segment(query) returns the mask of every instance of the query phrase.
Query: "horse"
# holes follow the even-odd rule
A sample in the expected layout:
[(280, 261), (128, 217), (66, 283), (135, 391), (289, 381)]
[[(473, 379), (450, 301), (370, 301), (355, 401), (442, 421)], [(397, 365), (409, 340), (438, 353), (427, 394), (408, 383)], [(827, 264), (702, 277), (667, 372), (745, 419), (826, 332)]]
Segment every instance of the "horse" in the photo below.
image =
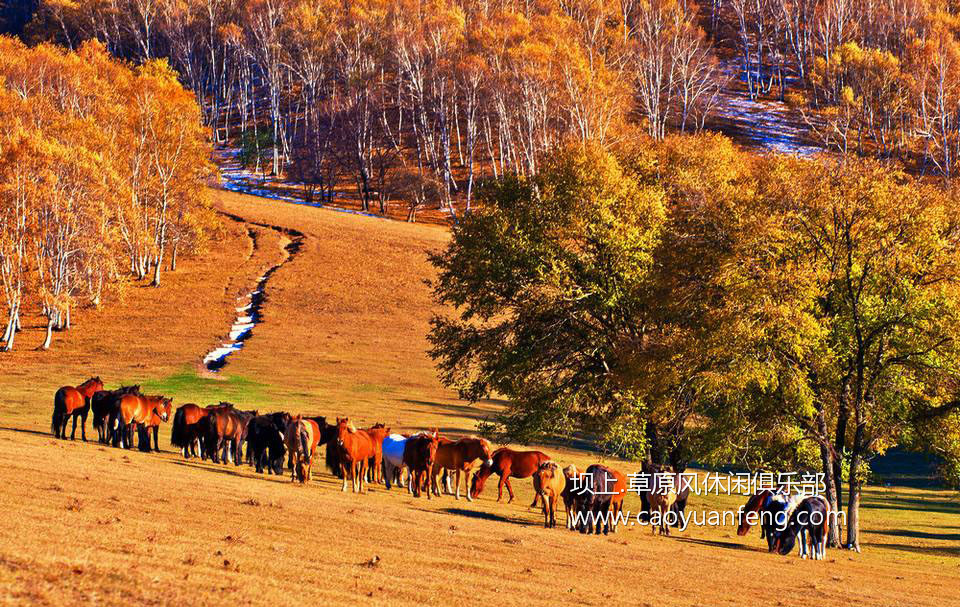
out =
[(390, 433), (390, 428), (385, 427), (384, 423), (377, 423), (364, 431), (371, 437), (373, 444), (373, 455), (368, 462), (369, 481), (375, 483), (379, 483), (383, 482), (382, 473), (382, 458), (383, 460), (382, 445), (383, 441)]
[(393, 433), (384, 438), (382, 444), (383, 468), (385, 483), (387, 489), (391, 489), (391, 482), (398, 485), (403, 485), (402, 480), (403, 460), (404, 450), (408, 437), (400, 434)]
[(110, 423), (116, 433), (114, 440), (115, 447), (118, 443), (129, 449), (133, 446), (133, 436), (138, 425), (145, 425), (149, 423), (155, 411), (162, 421), (168, 421), (173, 399), (162, 396), (147, 396), (136, 394), (124, 394), (120, 398), (118, 407), (115, 416), (111, 415)]
[(593, 464), (587, 468), (584, 477), (589, 484), (576, 493), (576, 509), (580, 516), (580, 522), (579, 529), (581, 533), (607, 534), (612, 531), (616, 533), (617, 519), (621, 516), (623, 505), (623, 499), (627, 489), (627, 478), (617, 470), (598, 464)]
[(472, 501), (468, 485), (470, 477), (469, 473), (473, 463), (476, 459), (481, 459), (487, 464), (492, 465), (490, 442), (485, 439), (474, 437), (468, 437), (453, 441), (439, 443), (436, 455), (436, 463), (433, 470), (433, 485), (436, 492), (437, 482), (436, 477), (440, 471), (451, 472), (455, 471), (456, 477), (456, 500), (460, 499), (460, 481), (462, 472), (465, 492), (468, 501)]
[(438, 431), (434, 429), (432, 433), (418, 433), (405, 440), (402, 464), (408, 468), (408, 490), (412, 491), (414, 497), (419, 498), (426, 482), (427, 499), (430, 499), (430, 491), (429, 482), (432, 477), (432, 472), (439, 443)]
[(788, 555), (796, 542), (796, 537), (800, 536), (799, 554), (802, 559), (806, 559), (809, 551), (812, 560), (824, 560), (829, 531), (830, 504), (821, 496), (817, 495), (804, 498), (794, 509), (786, 527), (783, 531), (775, 531), (778, 535), (777, 550), (780, 555)]
[[(753, 525), (752, 519), (757, 518), (749, 513), (759, 513), (767, 504), (774, 495), (773, 490), (765, 489), (756, 493), (750, 497), (745, 505), (738, 512), (739, 522), (737, 532), (737, 536), (745, 536)], [(761, 539), (765, 538), (765, 529), (761, 524)]]
[(224, 464), (231, 458), (236, 466), (242, 465), (242, 445), (245, 438), (249, 422), (258, 415), (256, 411), (239, 411), (232, 406), (228, 407), (221, 406), (211, 410), (206, 417), (206, 447), (214, 463), (220, 463), (222, 450)]
[(85, 431), (85, 425), (90, 406), (90, 399), (97, 392), (103, 390), (104, 386), (99, 376), (89, 379), (78, 386), (63, 386), (56, 391), (54, 399), (54, 406), (51, 424), (51, 430), (57, 439), (65, 438), (67, 422), (72, 418), (73, 422), (71, 440), (75, 440), (75, 434), (77, 426), (77, 418), (81, 417), (81, 428), (82, 440), (86, 442)]
[(346, 491), (348, 476), (351, 481), (353, 493), (362, 492), (370, 459), (375, 457), (376, 447), (374, 438), (364, 430), (357, 430), (350, 423), (348, 418), (337, 418), (338, 433), (336, 442), (342, 476), (342, 491)]
[(90, 408), (93, 414), (93, 426), (98, 432), (98, 442), (105, 444), (109, 442), (109, 431), (107, 427), (107, 421), (119, 405), (119, 398), (125, 394), (140, 394), (140, 385), (124, 386), (118, 389), (112, 390), (101, 390), (94, 393), (90, 400), (91, 402)]
[[(669, 526), (668, 517), (677, 498), (677, 489), (680, 485), (680, 475), (672, 475), (672, 482), (667, 482), (665, 476), (656, 476), (652, 485), (652, 489), (647, 495), (651, 516), (650, 520), (652, 533), (656, 533), (658, 527), (661, 535), (669, 535)], [(653, 513), (657, 514), (657, 524), (653, 524), (654, 520)]]
[(575, 490), (576, 480), (579, 476), (579, 472), (575, 465), (568, 465), (563, 471), (565, 479), (565, 484), (561, 496), (563, 500), (566, 517), (567, 528), (571, 531), (575, 529), (573, 517), (576, 507), (576, 497)]
[(278, 475), (282, 474), (283, 464), (283, 458), (285, 451), (285, 438), (284, 433), (292, 417), (287, 413), (280, 412), (267, 415), (261, 415), (253, 418), (248, 425), (247, 434), (247, 456), (251, 457), (257, 473), (263, 473), (265, 468), (270, 473)]
[(290, 420), (284, 433), (287, 450), (291, 458), (291, 481), (296, 483), (297, 479), (302, 484), (312, 480), (312, 462), (315, 455), (320, 432), (318, 424), (314, 420), (305, 419), (299, 415)]
[(159, 451), (158, 440), (158, 431), (160, 423), (163, 421), (155, 410), (151, 416), (149, 421), (138, 428), (139, 432), (139, 445), (141, 450), (147, 452), (151, 451), (150, 441), (151, 429), (153, 438), (153, 450)]
[(538, 469), (533, 475), (533, 483), (535, 492), (541, 497), (546, 528), (556, 527), (556, 509), (557, 503), (566, 488), (567, 480), (559, 465), (552, 461), (548, 461), (541, 464)]
[[(532, 476), (543, 462), (551, 460), (550, 456), (540, 451), (517, 451), (507, 448), (501, 448), (496, 450), (488, 461), (483, 463), (472, 478), (470, 492), (473, 499), (477, 498), (483, 490), (486, 479), (493, 473), (497, 473), (500, 478), (498, 486), (498, 502), (502, 499), (503, 487), (507, 488), (509, 495), (508, 504), (514, 500), (514, 494), (509, 480), (511, 476), (520, 479)], [(531, 508), (536, 507), (539, 497), (535, 495)]]
[(762, 535), (767, 538), (768, 552), (774, 552), (778, 550), (782, 534), (786, 529), (794, 510), (805, 497), (799, 493), (790, 494), (784, 491), (775, 491), (770, 499), (766, 501), (760, 510), (760, 522), (762, 529)]
[[(676, 494), (676, 499), (669, 509), (676, 514), (670, 521), (670, 526), (679, 526), (682, 522), (682, 516), (688, 501), (690, 492), (690, 487), (688, 484), (677, 489)], [(665, 472), (673, 473), (673, 469), (669, 466), (650, 463), (644, 463), (643, 468), (637, 473), (654, 479), (657, 475)], [(651, 514), (651, 509), (649, 497), (649, 491), (640, 491), (639, 495), (641, 499), (641, 510), (639, 516), (639, 520), (643, 522), (648, 522)], [(677, 472), (683, 472), (678, 469)]]

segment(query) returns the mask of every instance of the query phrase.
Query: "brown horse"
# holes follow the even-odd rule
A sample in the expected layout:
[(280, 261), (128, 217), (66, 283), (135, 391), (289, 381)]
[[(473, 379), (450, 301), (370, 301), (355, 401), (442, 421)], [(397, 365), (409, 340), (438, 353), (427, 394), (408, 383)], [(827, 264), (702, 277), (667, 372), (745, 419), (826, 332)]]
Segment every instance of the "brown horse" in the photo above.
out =
[[(471, 484), (471, 494), (473, 498), (478, 497), (484, 488), (485, 482), (492, 473), (497, 473), (500, 478), (498, 486), (498, 502), (502, 499), (503, 489), (505, 485), (509, 493), (508, 504), (514, 500), (514, 494), (509, 480), (511, 476), (515, 478), (528, 478), (536, 472), (541, 464), (552, 459), (546, 454), (539, 451), (517, 451), (507, 448), (501, 448), (492, 453), (491, 462), (485, 462), (473, 476)], [(534, 500), (530, 507), (536, 507), (540, 497), (535, 495)]]
[(120, 397), (118, 416), (114, 422), (120, 434), (121, 440), (126, 448), (132, 447), (134, 434), (138, 425), (147, 425), (155, 411), (163, 421), (168, 421), (173, 399), (162, 396), (146, 396), (135, 394), (126, 394)]
[(205, 458), (206, 452), (201, 443), (205, 438), (207, 427), (204, 422), (211, 411), (224, 408), (233, 408), (231, 403), (223, 403), (202, 407), (192, 403), (187, 403), (178, 408), (174, 416), (171, 432), (171, 444), (180, 448), (184, 458), (195, 457), (199, 454)]
[(286, 447), (290, 457), (291, 465), (291, 481), (296, 483), (297, 479), (302, 484), (312, 480), (312, 464), (320, 437), (320, 429), (317, 422), (298, 415), (288, 423), (284, 436)]
[(648, 494), (652, 533), (656, 533), (658, 526), (660, 535), (669, 535), (670, 524), (668, 517), (677, 499), (677, 490), (680, 486), (681, 477), (668, 472), (654, 477), (651, 490)]
[(72, 418), (73, 422), (71, 440), (75, 440), (75, 434), (77, 426), (77, 418), (81, 417), (81, 428), (82, 440), (86, 442), (85, 431), (85, 425), (90, 406), (90, 399), (97, 392), (103, 390), (104, 385), (98, 376), (89, 379), (78, 386), (63, 386), (55, 392), (51, 429), (56, 438), (65, 438), (67, 422)]
[(533, 483), (535, 492), (541, 498), (546, 527), (551, 528), (556, 526), (556, 514), (557, 502), (561, 499), (567, 483), (566, 477), (559, 465), (551, 461), (541, 463), (538, 469), (533, 475)]
[(155, 410), (151, 416), (150, 420), (145, 424), (140, 427), (140, 435), (139, 437), (140, 449), (147, 452), (151, 451), (150, 435), (153, 435), (153, 451), (159, 451), (158, 440), (158, 430), (162, 420)]
[[(751, 496), (743, 508), (738, 513), (739, 523), (737, 532), (738, 536), (745, 536), (753, 525), (752, 521), (757, 519), (756, 515), (751, 516), (749, 513), (758, 513), (774, 495), (773, 491), (766, 489), (758, 492)], [(765, 529), (761, 524), (761, 539), (765, 538)]]
[(386, 436), (390, 435), (391, 429), (386, 427), (384, 423), (377, 423), (365, 430), (374, 442), (374, 453), (372, 459), (368, 463), (369, 481), (374, 483), (383, 484), (383, 468), (382, 464), (383, 458), (383, 442)]
[(113, 390), (100, 390), (93, 394), (90, 407), (93, 414), (93, 426), (98, 432), (98, 441), (105, 444), (109, 442), (110, 432), (107, 426), (107, 421), (119, 406), (119, 398), (125, 394), (140, 394), (140, 385), (126, 386)]
[(438, 432), (435, 428), (432, 433), (418, 433), (408, 438), (404, 444), (403, 463), (408, 469), (408, 489), (412, 490), (413, 496), (419, 498), (421, 491), (426, 490), (428, 499), (430, 499), (430, 488), (428, 484), (433, 475), (433, 469), (439, 444)]
[(346, 491), (346, 484), (349, 475), (354, 493), (363, 491), (369, 460), (376, 457), (376, 441), (367, 431), (355, 429), (350, 423), (348, 418), (337, 418), (337, 448), (341, 472), (343, 480), (342, 491)]
[(236, 409), (232, 406), (219, 406), (211, 409), (206, 417), (206, 424), (205, 448), (215, 463), (221, 463), (221, 452), (224, 465), (232, 459), (233, 463), (238, 466), (242, 464), (242, 446), (245, 439), (248, 425), (251, 420), (258, 415), (257, 411), (241, 411)]
[[(432, 482), (435, 493), (437, 489), (437, 477), (441, 471), (448, 471), (452, 475), (455, 471), (456, 487), (455, 499), (460, 499), (460, 481), (462, 472), (464, 489), (468, 501), (472, 501), (468, 485), (470, 477), (469, 473), (474, 461), (480, 459), (488, 464), (492, 464), (490, 443), (486, 439), (474, 437), (468, 437), (453, 441), (445, 441), (439, 444), (436, 453), (436, 462), (433, 468), (433, 477)], [(439, 491), (435, 494), (439, 496)]]

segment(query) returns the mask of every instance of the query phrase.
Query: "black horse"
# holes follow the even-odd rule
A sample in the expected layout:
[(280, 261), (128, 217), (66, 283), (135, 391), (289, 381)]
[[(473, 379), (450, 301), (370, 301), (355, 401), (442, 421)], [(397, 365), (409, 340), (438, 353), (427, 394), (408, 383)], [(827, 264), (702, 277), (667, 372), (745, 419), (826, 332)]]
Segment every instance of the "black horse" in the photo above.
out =
[(120, 397), (126, 394), (141, 394), (139, 385), (126, 386), (113, 390), (102, 390), (95, 393), (91, 398), (91, 407), (93, 414), (93, 426), (98, 432), (98, 441), (105, 444), (110, 442), (112, 428), (108, 428), (108, 419), (115, 418), (118, 411)]
[(815, 560), (821, 560), (825, 557), (830, 511), (829, 505), (825, 499), (820, 496), (811, 496), (805, 498), (795, 507), (790, 515), (785, 527), (781, 530), (775, 530), (775, 546), (779, 555), (788, 555), (792, 550), (799, 535), (800, 541), (800, 556), (805, 559), (809, 556)]
[(285, 452), (284, 433), (291, 418), (290, 413), (280, 412), (255, 417), (251, 420), (247, 429), (247, 455), (251, 460), (256, 469), (257, 473), (263, 473), (264, 469), (273, 474), (283, 475), (283, 459)]

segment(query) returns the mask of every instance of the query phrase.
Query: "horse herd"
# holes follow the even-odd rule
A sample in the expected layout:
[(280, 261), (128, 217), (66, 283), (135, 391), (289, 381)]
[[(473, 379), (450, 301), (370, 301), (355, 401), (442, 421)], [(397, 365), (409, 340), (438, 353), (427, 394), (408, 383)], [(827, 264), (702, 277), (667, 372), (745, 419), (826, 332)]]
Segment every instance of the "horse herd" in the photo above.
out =
[[(563, 503), (567, 528), (585, 533), (616, 532), (617, 522), (624, 522), (623, 501), (628, 489), (628, 478), (618, 470), (602, 464), (590, 465), (583, 474), (573, 465), (562, 467), (541, 451), (520, 451), (507, 448), (493, 449), (486, 439), (475, 437), (449, 439), (435, 430), (407, 434), (393, 433), (382, 422), (361, 430), (344, 417), (329, 424), (325, 417), (240, 410), (228, 402), (204, 407), (188, 403), (177, 408), (172, 418), (171, 443), (178, 448), (184, 458), (199, 457), (218, 463), (250, 463), (258, 473), (283, 474), (285, 465), (294, 482), (307, 483), (312, 477), (312, 466), (323, 446), (326, 467), (342, 480), (341, 491), (346, 491), (348, 480), (354, 492), (363, 492), (368, 483), (403, 486), (414, 496), (440, 497), (444, 492), (460, 498), (461, 480), (467, 501), (479, 497), (488, 478), (495, 473), (499, 476), (497, 501), (501, 501), (505, 487), (512, 503), (514, 494), (510, 479), (532, 478), (535, 494), (531, 508), (541, 504), (545, 527), (556, 527), (558, 506)], [(55, 393), (52, 430), (57, 438), (66, 438), (67, 423), (72, 419), (71, 439), (75, 438), (78, 418), (84, 442), (87, 415), (92, 411), (100, 442), (130, 449), (138, 435), (140, 449), (147, 451), (158, 450), (158, 426), (171, 418), (172, 398), (143, 395), (137, 385), (107, 391), (98, 376), (76, 386), (64, 386)], [(789, 495), (778, 490), (754, 494), (741, 510), (739, 535), (745, 535), (751, 526), (744, 514), (774, 511), (773, 519), (784, 523), (772, 526), (764, 522), (770, 517), (761, 517), (761, 537), (767, 539), (769, 551), (789, 555), (799, 535), (801, 556), (806, 557), (808, 539), (812, 544), (813, 558), (823, 558), (827, 525), (798, 525), (796, 512), (824, 511), (824, 499)], [(677, 480), (640, 493), (642, 507), (638, 519), (656, 523), (653, 530), (668, 535), (670, 526), (679, 524), (691, 490)], [(645, 463), (642, 473), (659, 477), (674, 474), (670, 468)], [(479, 460), (481, 466), (471, 475), (473, 464)]]

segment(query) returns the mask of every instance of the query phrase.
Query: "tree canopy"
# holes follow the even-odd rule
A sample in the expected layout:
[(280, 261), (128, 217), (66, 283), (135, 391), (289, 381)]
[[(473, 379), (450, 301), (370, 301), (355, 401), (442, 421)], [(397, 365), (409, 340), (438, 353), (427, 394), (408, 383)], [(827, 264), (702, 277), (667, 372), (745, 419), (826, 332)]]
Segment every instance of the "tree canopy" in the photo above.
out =
[(740, 462), (751, 467), (820, 469), (827, 475), (830, 500), (842, 506), (841, 488), (848, 482), (848, 544), (857, 545), (859, 497), (870, 459), (898, 443), (937, 451), (956, 470), (958, 335), (960, 330), (957, 204), (952, 194), (873, 161), (755, 157), (735, 149), (724, 137), (670, 137), (662, 144), (638, 143), (610, 152), (572, 143), (551, 156), (535, 178), (504, 177), (481, 189), (482, 207), (455, 226), (450, 246), (432, 257), (440, 275), (434, 286), (437, 299), (455, 313), (434, 318), (430, 342), (444, 381), (474, 400), (493, 394), (508, 398), (507, 410), (492, 423), (503, 436), (526, 441), (546, 435), (590, 434), (609, 450), (683, 467), (692, 456), (705, 463)]

